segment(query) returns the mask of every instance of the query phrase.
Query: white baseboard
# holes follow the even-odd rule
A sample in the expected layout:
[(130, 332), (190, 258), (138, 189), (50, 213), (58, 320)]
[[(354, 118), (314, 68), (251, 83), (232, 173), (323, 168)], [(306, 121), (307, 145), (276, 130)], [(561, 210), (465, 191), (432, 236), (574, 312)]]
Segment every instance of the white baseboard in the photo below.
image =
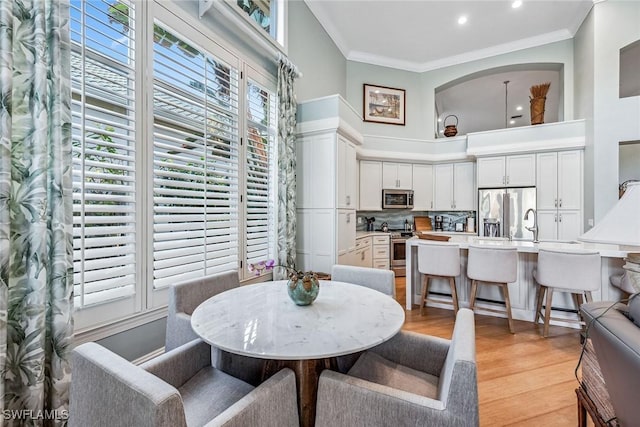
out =
[(139, 365), (152, 359), (165, 353), (165, 347), (162, 347), (160, 348), (140, 357), (136, 359), (131, 362), (135, 365)]

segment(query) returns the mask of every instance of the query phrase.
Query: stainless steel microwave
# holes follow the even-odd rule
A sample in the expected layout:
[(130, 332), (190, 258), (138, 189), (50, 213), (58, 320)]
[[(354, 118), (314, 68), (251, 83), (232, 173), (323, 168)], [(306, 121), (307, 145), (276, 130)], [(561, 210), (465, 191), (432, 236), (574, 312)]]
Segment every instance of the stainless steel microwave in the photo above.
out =
[(414, 194), (413, 190), (382, 189), (382, 207), (385, 209), (408, 209), (413, 208), (413, 198)]

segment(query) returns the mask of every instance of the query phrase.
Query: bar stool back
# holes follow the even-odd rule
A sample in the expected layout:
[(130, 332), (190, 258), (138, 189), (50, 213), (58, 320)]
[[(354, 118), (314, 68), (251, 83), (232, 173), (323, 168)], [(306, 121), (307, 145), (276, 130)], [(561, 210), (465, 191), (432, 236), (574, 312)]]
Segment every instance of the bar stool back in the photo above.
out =
[[(601, 286), (601, 255), (597, 252), (571, 251), (559, 251), (543, 249), (539, 249), (538, 256), (537, 269), (533, 271), (534, 278), (539, 285), (536, 301), (536, 313), (534, 321), (537, 325), (542, 314), (541, 310), (543, 301), (546, 295), (544, 318), (543, 336), (548, 337), (549, 324), (550, 320), (558, 320), (551, 317), (551, 311), (553, 292), (571, 292), (577, 311), (583, 302), (583, 294), (587, 302), (592, 302), (591, 292), (599, 290)], [(581, 322), (581, 320), (563, 319), (559, 320), (570, 322)]]
[[(455, 281), (455, 277), (460, 276), (460, 251), (459, 246), (446, 243), (430, 243), (421, 243), (418, 247), (418, 270), (423, 276), (423, 281), (421, 299), (420, 315), (422, 315), (427, 301), (436, 301), (428, 298), (428, 291), (430, 283), (430, 279), (437, 278), (448, 278), (451, 290), (452, 300), (450, 303), (454, 307), (454, 312), (457, 314), (459, 307)], [(448, 301), (437, 300), (437, 302), (444, 303), (449, 303)]]
[(471, 280), (470, 309), (474, 309), (477, 292), (477, 287), (478, 283), (497, 285), (501, 288), (505, 302), (505, 311), (488, 308), (483, 309), (504, 314), (506, 312), (510, 332), (514, 333), (511, 309), (511, 305), (509, 296), (508, 283), (515, 282), (517, 278), (517, 269), (518, 257), (516, 248), (503, 248), (469, 245), (468, 257), (467, 276)]

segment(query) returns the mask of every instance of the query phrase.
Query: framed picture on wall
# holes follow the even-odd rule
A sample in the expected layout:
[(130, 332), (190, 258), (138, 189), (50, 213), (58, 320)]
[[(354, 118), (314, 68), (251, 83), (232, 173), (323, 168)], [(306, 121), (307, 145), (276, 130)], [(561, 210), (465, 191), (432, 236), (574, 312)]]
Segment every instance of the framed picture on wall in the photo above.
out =
[(367, 84), (363, 84), (363, 120), (367, 122), (371, 122), (400, 125), (405, 125), (405, 90)]

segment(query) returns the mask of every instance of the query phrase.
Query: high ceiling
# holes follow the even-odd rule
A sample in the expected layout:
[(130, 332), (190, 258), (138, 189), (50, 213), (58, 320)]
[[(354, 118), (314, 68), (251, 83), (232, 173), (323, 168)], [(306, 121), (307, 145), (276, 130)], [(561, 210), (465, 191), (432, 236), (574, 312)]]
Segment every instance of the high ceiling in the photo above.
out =
[[(522, 0), (519, 8), (512, 7), (514, 0), (478, 0), (472, 1), (438, 0), (304, 0), (309, 8), (344, 55), (349, 60), (416, 72), (427, 71), (572, 38), (596, 0)], [(435, 110), (440, 120), (451, 114), (459, 118), (458, 133), (462, 135), (472, 132), (530, 125), (529, 87), (551, 81), (551, 86), (546, 102), (545, 123), (563, 120), (562, 94), (563, 64), (519, 64), (511, 67), (503, 67), (469, 76), (436, 89), (435, 98)], [(436, 122), (435, 138), (443, 137), (443, 122)], [(468, 20), (460, 25), (458, 21), (464, 15)], [(509, 81), (506, 92), (504, 81)]]
[[(523, 0), (521, 7), (512, 8), (513, 1), (477, 0), (473, 1), (437, 0), (304, 0), (309, 8), (347, 59), (367, 63), (412, 71), (420, 72), (566, 39), (572, 38), (592, 6), (592, 0)], [(458, 24), (458, 19), (465, 15), (468, 21), (462, 25)]]

